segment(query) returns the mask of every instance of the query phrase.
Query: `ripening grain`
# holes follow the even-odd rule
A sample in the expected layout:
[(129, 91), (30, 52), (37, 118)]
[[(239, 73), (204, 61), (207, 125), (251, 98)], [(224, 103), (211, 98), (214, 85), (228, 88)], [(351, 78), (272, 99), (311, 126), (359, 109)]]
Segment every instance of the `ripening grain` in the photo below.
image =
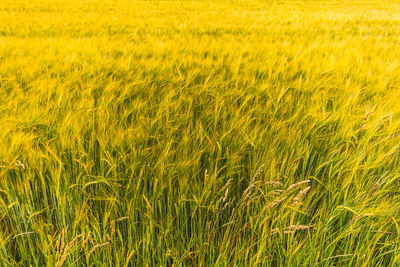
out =
[(399, 242), (400, 204), (400, 163), (398, 155), (400, 136), (400, 4), (387, 1), (236, 1), (34, 0), (0, 0), (0, 265), (23, 266), (258, 266), (398, 266), (400, 262)]

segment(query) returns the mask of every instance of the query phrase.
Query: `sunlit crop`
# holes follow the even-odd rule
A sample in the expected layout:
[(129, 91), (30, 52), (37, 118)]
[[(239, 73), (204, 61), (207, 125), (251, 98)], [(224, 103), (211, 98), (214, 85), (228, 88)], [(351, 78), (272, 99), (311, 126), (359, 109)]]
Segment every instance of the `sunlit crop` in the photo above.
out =
[(398, 266), (400, 262), (400, 162), (398, 153), (400, 138), (400, 4), (386, 1), (233, 1), (37, 0), (0, 0), (0, 266), (13, 266)]

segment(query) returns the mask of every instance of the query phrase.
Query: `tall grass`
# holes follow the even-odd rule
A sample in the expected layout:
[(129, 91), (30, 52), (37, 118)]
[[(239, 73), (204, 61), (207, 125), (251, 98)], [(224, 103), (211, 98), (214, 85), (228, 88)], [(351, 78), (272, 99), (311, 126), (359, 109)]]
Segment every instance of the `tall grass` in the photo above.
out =
[(400, 162), (398, 156), (400, 132), (400, 45), (400, 5), (393, 2), (223, 1), (33, 0), (0, 0), (0, 261), (2, 265), (27, 266), (284, 266), (347, 266), (399, 265)]

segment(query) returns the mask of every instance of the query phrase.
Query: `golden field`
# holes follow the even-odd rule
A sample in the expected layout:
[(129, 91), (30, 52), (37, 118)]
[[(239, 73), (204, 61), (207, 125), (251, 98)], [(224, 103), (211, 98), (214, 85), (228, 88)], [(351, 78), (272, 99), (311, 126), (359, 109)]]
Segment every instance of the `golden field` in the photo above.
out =
[(400, 162), (398, 157), (400, 130), (400, 4), (388, 1), (233, 1), (35, 0), (0, 0), (0, 266), (398, 266), (400, 262)]

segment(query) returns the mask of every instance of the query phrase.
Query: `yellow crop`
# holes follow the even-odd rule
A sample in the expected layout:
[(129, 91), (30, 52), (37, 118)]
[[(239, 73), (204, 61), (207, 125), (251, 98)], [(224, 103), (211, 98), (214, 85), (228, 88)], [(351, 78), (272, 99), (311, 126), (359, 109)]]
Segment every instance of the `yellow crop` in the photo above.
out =
[(400, 162), (398, 155), (400, 136), (400, 5), (394, 1), (224, 1), (47, 0), (0, 0), (0, 266), (13, 266), (398, 266), (400, 262), (399, 242), (400, 202)]

